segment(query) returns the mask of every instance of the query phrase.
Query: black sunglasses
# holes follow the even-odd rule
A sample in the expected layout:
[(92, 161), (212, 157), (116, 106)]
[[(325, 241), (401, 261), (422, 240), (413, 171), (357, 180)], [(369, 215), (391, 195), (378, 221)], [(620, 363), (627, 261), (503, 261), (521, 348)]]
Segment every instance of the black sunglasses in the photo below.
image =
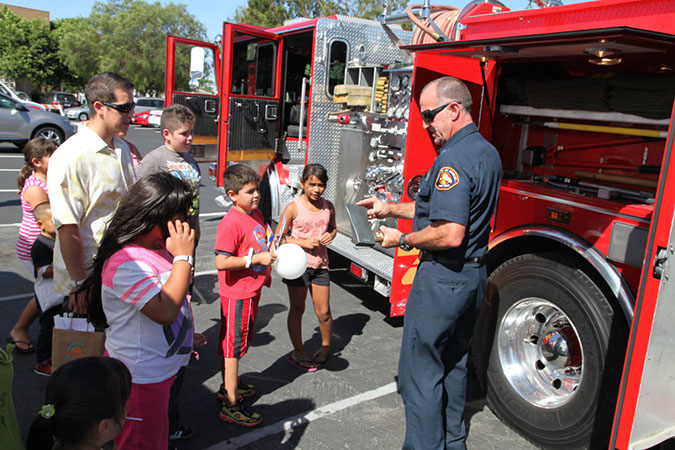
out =
[(122, 104), (117, 104), (105, 102), (101, 102), (102, 104), (106, 106), (114, 109), (121, 113), (127, 113), (131, 111), (135, 106), (135, 102), (126, 103)]
[(421, 112), (421, 117), (427, 124), (431, 124), (434, 120), (437, 114), (439, 113), (450, 104), (455, 103), (461, 104), (461, 101), (453, 100), (449, 102), (438, 107), (434, 109), (426, 110)]

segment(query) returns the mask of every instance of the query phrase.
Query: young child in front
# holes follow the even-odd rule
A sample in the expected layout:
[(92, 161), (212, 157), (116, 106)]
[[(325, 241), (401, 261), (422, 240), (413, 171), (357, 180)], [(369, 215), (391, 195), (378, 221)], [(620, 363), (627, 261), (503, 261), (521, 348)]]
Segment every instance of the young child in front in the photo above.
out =
[(26, 443), (26, 450), (67, 449), (99, 449), (119, 432), (126, 420), (125, 406), (131, 389), (131, 375), (123, 363), (116, 359), (105, 357), (84, 357), (67, 363), (58, 368), (51, 377), (46, 389), (45, 402), (31, 426)]
[[(327, 247), (335, 237), (337, 232), (334, 205), (322, 197), (328, 180), (326, 169), (321, 164), (308, 164), (304, 169), (301, 178), (303, 193), (285, 208), (276, 235), (286, 237), (289, 227), (291, 231), (291, 238), (285, 238), (285, 242), (297, 244), (305, 250), (307, 257), (307, 269), (300, 278), (292, 280), (281, 279), (287, 285), (290, 301), (290, 306), (287, 321), (288, 332), (294, 350), (285, 358), (290, 364), (305, 372), (313, 372), (330, 357), (330, 351), (332, 332), (332, 317), (329, 303), (330, 293), (329, 265)], [(318, 319), (322, 342), (321, 348), (310, 358), (304, 347), (301, 328), (307, 291), (310, 290), (315, 312)], [(285, 222), (285, 229), (281, 229)]]
[[(198, 244), (200, 236), (199, 215), (199, 188), (201, 180), (201, 174), (200, 169), (195, 159), (189, 152), (193, 137), (193, 128), (195, 121), (195, 114), (184, 105), (172, 104), (163, 111), (160, 122), (160, 126), (163, 139), (163, 145), (150, 152), (140, 162), (136, 170), (136, 174), (139, 179), (151, 174), (159, 172), (168, 172), (184, 180), (193, 188), (194, 196), (193, 203), (188, 214), (188, 222), (195, 231), (195, 248)], [(180, 412), (178, 402), (178, 396), (182, 387), (185, 370), (184, 366), (178, 373), (172, 387), (169, 408), (169, 440), (177, 440), (190, 438), (193, 434), (192, 429), (180, 425)], [(205, 339), (202, 334), (195, 333), (195, 344), (204, 343)]]
[(132, 380), (131, 394), (127, 403), (127, 414), (130, 418), (115, 439), (117, 449), (166, 449), (168, 445), (168, 406), (170, 389), (176, 374), (189, 360), (193, 343), (193, 325), (188, 293), (193, 263), (194, 235), (186, 220), (188, 211), (193, 199), (193, 190), (186, 182), (168, 173), (156, 173), (138, 180), (123, 197), (105, 232), (93, 264), (91, 273), (80, 288), (88, 297), (87, 311), (95, 327), (107, 327), (105, 347), (108, 355), (122, 361), (131, 372)]
[(218, 394), (219, 398), (223, 401), (219, 416), (222, 420), (244, 426), (256, 426), (263, 420), (258, 413), (248, 411), (240, 404), (240, 398), (256, 394), (254, 386), (241, 384), (238, 378), (239, 359), (246, 354), (254, 332), (254, 326), (262, 286), (270, 286), (271, 281), (270, 266), (277, 257), (268, 251), (267, 232), (262, 213), (257, 209), (260, 197), (259, 186), (260, 178), (257, 172), (246, 166), (236, 163), (225, 170), (223, 181), (224, 187), (233, 205), (218, 225), (214, 252), (219, 284), (219, 292), (222, 308), (219, 351), (224, 358), (223, 371), (224, 384)]
[(53, 257), (56, 234), (52, 219), (50, 204), (46, 201), (35, 206), (33, 213), (36, 222), (41, 231), (31, 247), (31, 258), (34, 268), (36, 300), (40, 314), (39, 322), (40, 326), (36, 350), (37, 363), (34, 370), (37, 374), (49, 376), (51, 372), (52, 334), (54, 323), (54, 317), (60, 313), (65, 297), (56, 293), (53, 288)]

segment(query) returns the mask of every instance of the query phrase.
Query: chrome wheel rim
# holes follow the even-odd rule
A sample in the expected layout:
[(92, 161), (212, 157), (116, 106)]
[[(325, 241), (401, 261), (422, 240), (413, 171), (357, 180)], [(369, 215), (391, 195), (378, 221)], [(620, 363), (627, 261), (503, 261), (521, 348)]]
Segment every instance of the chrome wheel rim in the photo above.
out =
[(569, 317), (555, 305), (544, 299), (531, 297), (520, 300), (510, 307), (502, 319), (498, 332), (498, 344), (499, 358), (504, 375), (514, 389), (524, 400), (533, 405), (547, 409), (561, 407), (573, 398), (582, 379), (584, 358), (583, 349), (577, 331)]
[(60, 145), (61, 141), (59, 134), (54, 130), (50, 129), (44, 129), (46, 130), (42, 130), (39, 134), (39, 137), (42, 137), (50, 140), (54, 142), (57, 146)]

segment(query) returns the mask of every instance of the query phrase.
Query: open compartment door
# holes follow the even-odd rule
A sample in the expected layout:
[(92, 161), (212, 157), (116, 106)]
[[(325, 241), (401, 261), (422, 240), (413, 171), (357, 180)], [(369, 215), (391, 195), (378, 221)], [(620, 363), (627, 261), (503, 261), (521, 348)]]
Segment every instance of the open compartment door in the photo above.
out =
[[(427, 52), (421, 52), (416, 56), (406, 142), (406, 147), (411, 148), (410, 142), (415, 142), (412, 155), (406, 154), (403, 175), (405, 182), (404, 196), (401, 201), (414, 201), (421, 181), (427, 169), (431, 167), (437, 155), (435, 148), (428, 132), (424, 127), (421, 115), (419, 101), (422, 89), (433, 80), (445, 76), (452, 76), (465, 82), (473, 98), (472, 117), (482, 136), (489, 137), (491, 133), (494, 102), (489, 102), (495, 95), (495, 83), (497, 64), (493, 61), (483, 63), (476, 58)], [(390, 316), (399, 316), (404, 314), (408, 296), (417, 268), (419, 251), (415, 249), (410, 252), (396, 249), (390, 298), (391, 307)], [(398, 229), (405, 233), (412, 232), (412, 220), (398, 219)]]
[(200, 41), (167, 36), (167, 52), (165, 78), (166, 106), (173, 104), (181, 104), (190, 108), (196, 116), (192, 146), (190, 153), (201, 161), (215, 161), (218, 147), (218, 120), (220, 107), (219, 96), (219, 88), (221, 80), (219, 49), (216, 45)]
[(280, 107), (282, 42), (281, 36), (250, 27), (225, 23), (223, 33), (223, 51), (222, 112), (220, 120), (220, 137), (216, 180), (217, 186), (222, 186), (222, 177), (228, 162), (241, 162), (251, 166), (262, 174), (267, 166), (274, 157), (279, 126)]
[(647, 449), (675, 436), (675, 362), (672, 352), (674, 340), (673, 323), (675, 316), (675, 226), (673, 212), (675, 208), (675, 161), (673, 154), (675, 131), (672, 116), (668, 134), (649, 237), (626, 357), (610, 445), (610, 449)]

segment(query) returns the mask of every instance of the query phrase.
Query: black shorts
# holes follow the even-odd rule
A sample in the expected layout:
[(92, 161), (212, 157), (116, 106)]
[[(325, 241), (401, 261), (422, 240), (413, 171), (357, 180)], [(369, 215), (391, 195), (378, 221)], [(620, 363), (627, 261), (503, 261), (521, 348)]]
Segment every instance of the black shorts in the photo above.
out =
[(329, 286), (330, 282), (329, 273), (328, 269), (322, 268), (315, 268), (317, 269), (308, 268), (303, 275), (296, 279), (289, 280), (282, 277), (282, 281), (289, 286), (302, 287), (307, 287), (311, 284), (322, 286)]

